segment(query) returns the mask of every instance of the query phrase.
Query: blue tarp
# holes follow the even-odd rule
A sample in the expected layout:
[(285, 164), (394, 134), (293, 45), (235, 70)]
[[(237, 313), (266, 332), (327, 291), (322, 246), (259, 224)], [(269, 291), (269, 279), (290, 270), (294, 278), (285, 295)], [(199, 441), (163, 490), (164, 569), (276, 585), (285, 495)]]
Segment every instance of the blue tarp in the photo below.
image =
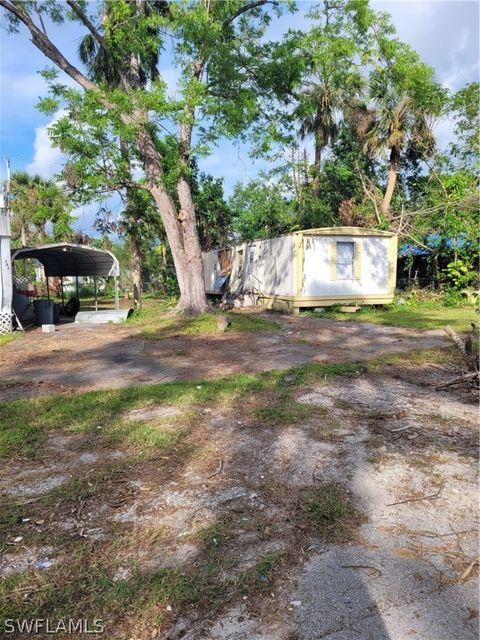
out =
[[(454, 246), (454, 239), (450, 238), (445, 238), (439, 234), (430, 234), (423, 240), (424, 244), (430, 249), (428, 249), (409, 243), (402, 244), (399, 248), (398, 253), (398, 257), (419, 256), (428, 256), (432, 250), (438, 249), (443, 243), (443, 246), (451, 250)], [(467, 241), (465, 237), (460, 237), (456, 239), (457, 248), (463, 247)]]

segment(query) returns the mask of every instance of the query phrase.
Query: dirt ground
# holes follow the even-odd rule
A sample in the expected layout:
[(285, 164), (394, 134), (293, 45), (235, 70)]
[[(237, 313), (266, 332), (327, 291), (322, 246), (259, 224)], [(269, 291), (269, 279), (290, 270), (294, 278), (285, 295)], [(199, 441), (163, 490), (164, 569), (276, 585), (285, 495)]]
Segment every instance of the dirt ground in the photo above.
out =
[[(476, 640), (478, 634), (477, 429), (477, 407), (454, 390), (434, 391), (440, 375), (437, 368), (413, 364), (410, 368), (391, 366), (387, 372), (346, 377), (296, 389), (296, 400), (311, 410), (309, 418), (282, 424), (260, 424), (250, 406), (218, 412), (199, 407), (199, 415), (181, 450), (141, 461), (131, 459), (126, 449), (105, 447), (101, 432), (86, 435), (57, 430), (33, 460), (13, 460), (3, 466), (0, 495), (22, 504), (22, 517), (12, 529), (0, 562), (0, 575), (31, 571), (54, 575), (61, 565), (73, 561), (64, 550), (73, 538), (101, 557), (111, 557), (111, 580), (122, 583), (138, 570), (145, 575), (160, 568), (180, 567), (183, 572), (204, 577), (205, 565), (230, 584), (269, 558), (277, 558), (273, 571), (258, 574), (259, 587), (246, 582), (244, 591), (225, 589), (221, 602), (209, 600), (209, 606), (174, 604), (164, 607), (161, 625), (126, 614), (108, 622), (104, 637), (170, 640), (452, 640)], [(132, 357), (132, 363), (148, 361), (160, 371), (173, 366), (174, 349), (189, 349), (183, 365), (176, 366), (177, 377), (215, 375), (237, 369), (236, 358), (249, 363), (254, 350), (265, 368), (333, 357), (334, 350), (347, 360), (421, 346), (412, 332), (359, 325), (289, 319), (281, 336), (242, 336), (202, 339), (198, 345), (186, 340), (144, 347)], [(36, 363), (22, 345), (11, 345), (1, 371), (35, 375), (48, 369), (67, 348), (72, 369), (69, 384), (89, 386), (84, 375), (92, 354), (80, 359), (78, 342), (91, 336), (86, 329), (58, 334), (53, 342), (32, 336), (42, 347)], [(347, 538), (320, 534), (309, 526), (298, 507), (307, 493), (326, 486), (338, 486), (359, 513)], [(41, 512), (36, 499), (69, 484), (76, 478), (90, 479), (97, 492), (71, 501), (59, 497)], [(105, 362), (119, 344), (138, 344), (140, 340), (121, 332), (96, 334), (90, 352), (102, 351)], [(142, 420), (172, 420), (172, 430), (182, 422), (178, 407), (148, 407)], [(423, 335), (421, 345), (439, 343), (438, 335)], [(133, 410), (124, 419), (136, 421), (139, 414)], [(300, 326), (307, 342), (298, 344)], [(109, 468), (108, 477), (98, 477), (99, 470)], [(61, 377), (65, 363), (53, 369)]]
[(177, 380), (204, 379), (244, 372), (287, 368), (310, 362), (340, 362), (359, 361), (383, 355), (444, 346), (449, 342), (441, 331), (420, 331), (363, 323), (342, 322), (319, 318), (270, 315), (281, 322), (281, 330), (277, 333), (229, 333), (205, 336), (182, 336), (157, 340), (145, 340), (139, 332), (130, 326), (60, 324), (54, 335), (43, 335), (40, 330), (29, 331), (25, 339), (12, 342), (0, 349), (0, 401), (46, 394), (69, 393), (101, 388), (112, 388)]

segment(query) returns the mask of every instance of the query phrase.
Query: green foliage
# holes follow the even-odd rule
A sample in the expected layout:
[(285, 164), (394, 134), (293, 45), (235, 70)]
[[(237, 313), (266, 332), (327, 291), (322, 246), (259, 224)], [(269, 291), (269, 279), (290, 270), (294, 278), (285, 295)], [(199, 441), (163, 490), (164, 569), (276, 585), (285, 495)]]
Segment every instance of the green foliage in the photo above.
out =
[(446, 91), (434, 78), (434, 70), (422, 62), (417, 54), (409, 46), (390, 36), (388, 29), (381, 28), (375, 31), (373, 48), (370, 55), (374, 66), (368, 81), (369, 88), (366, 103), (354, 109), (351, 116), (357, 127), (357, 131), (366, 152), (373, 154), (382, 153), (386, 150), (390, 152), (390, 165), (398, 162), (404, 153), (411, 161), (431, 156), (435, 148), (435, 140), (431, 126), (432, 119), (441, 114), (446, 102)]
[(72, 238), (73, 234), (71, 212), (73, 208), (63, 188), (52, 180), (46, 180), (37, 175), (31, 176), (22, 170), (12, 173), (11, 182), (11, 208), (13, 212), (12, 223), (12, 235), (14, 242), (28, 244), (51, 241), (66, 241)]
[(191, 182), (192, 196), (195, 204), (198, 233), (202, 250), (207, 251), (215, 247), (223, 247), (230, 241), (232, 225), (232, 212), (224, 197), (223, 182), (222, 178), (215, 178), (202, 172), (198, 173), (196, 162), (194, 158), (191, 163)]
[(455, 123), (455, 131), (456, 141), (452, 144), (451, 149), (453, 155), (462, 165), (474, 169), (478, 176), (478, 168), (480, 156), (480, 121), (478, 115), (480, 100), (480, 82), (473, 82), (468, 84), (454, 95), (451, 100), (451, 110)]
[(298, 229), (295, 211), (291, 197), (286, 191), (285, 187), (272, 179), (269, 185), (268, 176), (265, 175), (245, 185), (237, 184), (229, 201), (229, 205), (233, 211), (234, 221), (233, 226), (235, 234), (242, 240), (251, 240), (271, 237)]
[(367, 3), (346, 3), (335, 4), (325, 3), (321, 9), (317, 7), (308, 14), (314, 21), (312, 28), (306, 33), (289, 34), (298, 41), (298, 48), (305, 67), (299, 79), (299, 86), (292, 87), (298, 97), (298, 103), (293, 116), (300, 121), (299, 133), (301, 138), (311, 135), (314, 141), (315, 155), (315, 172), (319, 174), (322, 150), (336, 139), (338, 132), (338, 111), (345, 109), (358, 97), (364, 87), (365, 81), (356, 62), (361, 53), (359, 26), (355, 8)]
[(448, 263), (447, 267), (444, 269), (443, 274), (447, 283), (451, 283), (455, 288), (462, 289), (474, 284), (477, 281), (478, 275), (476, 271), (470, 268), (470, 266), (458, 258), (456, 261)]
[[(51, 141), (70, 157), (62, 176), (76, 204), (100, 200), (98, 228), (103, 232), (116, 231), (130, 238), (125, 251), (136, 242), (144, 256), (144, 276), (159, 292), (174, 293), (173, 263), (159, 209), (152, 199), (152, 181), (138, 176), (144, 158), (138, 132), (147, 131), (161, 157), (161, 175), (156, 178), (179, 208), (177, 187), (180, 176), (188, 178), (197, 210), (198, 230), (203, 250), (235, 240), (269, 237), (302, 228), (343, 224), (399, 229), (411, 241), (424, 244), (430, 234), (441, 236), (438, 246), (430, 249), (430, 263), (442, 259), (435, 276), (447, 261), (461, 259), (471, 273), (478, 253), (477, 197), (479, 142), (478, 117), (479, 83), (471, 83), (451, 97), (437, 81), (432, 70), (411, 47), (399, 40), (388, 14), (375, 12), (366, 0), (338, 0), (310, 8), (308, 26), (302, 31), (291, 30), (275, 42), (268, 41), (268, 26), (279, 13), (296, 10), (293, 3), (249, 3), (243, 0), (134, 3), (120, 0), (104, 3), (80, 3), (102, 35), (102, 45), (90, 32), (85, 35), (79, 52), (91, 78), (99, 85), (99, 91), (76, 90), (63, 84), (56, 69), (41, 71), (50, 88), (49, 96), (41, 100), (39, 108), (50, 115), (63, 106), (67, 112), (51, 126)], [(198, 173), (196, 159), (208, 153), (222, 136), (251, 142), (252, 153), (274, 161), (274, 166), (246, 185), (237, 185), (229, 202), (225, 202), (221, 180)], [(448, 112), (456, 123), (456, 139), (447, 158), (436, 155), (432, 121)], [(40, 14), (58, 22), (80, 18), (59, 0), (48, 0), (40, 4), (27, 0), (21, 8), (35, 19)], [(166, 45), (171, 46), (178, 83), (172, 95), (156, 66)], [(127, 203), (120, 220), (113, 220), (101, 199), (119, 191)], [(389, 170), (394, 174), (392, 199), (381, 203)], [(54, 226), (56, 238), (68, 234), (67, 217), (60, 217)], [(149, 115), (146, 123), (131, 117), (140, 111)], [(136, 60), (139, 74), (132, 78), (131, 60)], [(10, 28), (15, 29), (19, 22), (8, 13)]]

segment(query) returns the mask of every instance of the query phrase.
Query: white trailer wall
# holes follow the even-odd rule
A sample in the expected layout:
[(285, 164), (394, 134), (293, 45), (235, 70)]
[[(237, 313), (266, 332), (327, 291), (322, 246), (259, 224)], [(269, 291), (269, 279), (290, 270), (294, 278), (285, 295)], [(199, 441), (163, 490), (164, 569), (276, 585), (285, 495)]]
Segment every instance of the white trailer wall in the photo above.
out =
[[(373, 295), (388, 294), (388, 278), (389, 270), (388, 249), (391, 239), (387, 237), (377, 237), (371, 236), (365, 237), (342, 235), (337, 236), (305, 235), (303, 239), (303, 254), (304, 258), (302, 292), (302, 296), (311, 297), (317, 297), (363, 295)], [(347, 280), (332, 280), (331, 267), (332, 243), (348, 241), (358, 243), (360, 252), (360, 278)]]
[(214, 250), (202, 253), (203, 264), (205, 285), (205, 291), (208, 293), (215, 293), (216, 291), (214, 286), (216, 277), (220, 271), (219, 267), (218, 254), (218, 250)]
[(262, 293), (268, 295), (282, 295), (291, 296), (295, 295), (295, 236), (290, 235), (252, 243), (248, 248), (245, 283), (245, 290), (253, 292)]

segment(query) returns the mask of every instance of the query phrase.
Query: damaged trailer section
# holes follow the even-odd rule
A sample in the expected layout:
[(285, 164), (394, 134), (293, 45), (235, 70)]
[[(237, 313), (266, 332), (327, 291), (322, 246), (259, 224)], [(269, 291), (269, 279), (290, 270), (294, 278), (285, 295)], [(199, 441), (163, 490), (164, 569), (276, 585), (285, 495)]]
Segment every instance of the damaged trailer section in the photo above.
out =
[(204, 253), (203, 258), (206, 293), (233, 299), (244, 305), (257, 304), (270, 308), (291, 312), (304, 308), (331, 306), (337, 304), (387, 304), (392, 302), (396, 283), (397, 236), (389, 232), (353, 227), (331, 227), (300, 231), (270, 239), (254, 241)]

